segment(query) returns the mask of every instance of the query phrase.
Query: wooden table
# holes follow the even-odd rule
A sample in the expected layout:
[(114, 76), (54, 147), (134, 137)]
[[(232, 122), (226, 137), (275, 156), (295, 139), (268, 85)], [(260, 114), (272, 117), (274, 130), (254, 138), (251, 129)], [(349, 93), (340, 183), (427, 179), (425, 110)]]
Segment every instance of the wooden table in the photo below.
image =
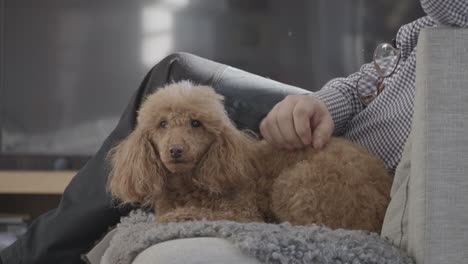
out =
[(62, 194), (65, 188), (77, 172), (75, 171), (0, 171), (0, 194)]
[(77, 172), (73, 171), (12, 171), (0, 170), (0, 213), (19, 214), (29, 215), (32, 220), (39, 215), (49, 210), (57, 207), (60, 201), (62, 195), (66, 187)]

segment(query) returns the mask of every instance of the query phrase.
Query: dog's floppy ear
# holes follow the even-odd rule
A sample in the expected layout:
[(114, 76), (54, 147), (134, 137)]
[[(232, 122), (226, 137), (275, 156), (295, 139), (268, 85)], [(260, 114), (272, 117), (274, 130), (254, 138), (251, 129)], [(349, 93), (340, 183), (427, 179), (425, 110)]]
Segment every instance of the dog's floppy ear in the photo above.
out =
[(164, 181), (165, 170), (157, 152), (150, 140), (147, 133), (137, 127), (129, 136), (110, 151), (109, 158), (111, 169), (108, 181), (108, 189), (113, 196), (117, 198), (123, 203), (130, 203), (139, 202), (144, 206), (153, 206), (155, 201), (161, 193), (163, 187)]
[(231, 191), (238, 188), (251, 188), (254, 183), (253, 176), (255, 173), (253, 162), (253, 153), (250, 149), (254, 144), (254, 138), (236, 129), (233, 125), (229, 124), (223, 130), (221, 134), (217, 136), (216, 140), (210, 147), (199, 167), (195, 180), (198, 185), (210, 192), (219, 194)]

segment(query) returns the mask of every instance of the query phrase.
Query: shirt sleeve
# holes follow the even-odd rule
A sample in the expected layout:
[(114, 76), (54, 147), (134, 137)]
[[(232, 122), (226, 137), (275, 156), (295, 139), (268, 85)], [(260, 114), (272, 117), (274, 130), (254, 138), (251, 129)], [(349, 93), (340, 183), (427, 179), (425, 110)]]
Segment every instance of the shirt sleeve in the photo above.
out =
[(310, 93), (309, 95), (314, 96), (322, 100), (326, 105), (331, 115), (335, 125), (335, 130), (334, 135), (342, 135), (346, 129), (347, 123), (358, 113), (363, 110), (363, 106), (357, 95), (357, 90), (356, 86), (359, 78), (364, 74), (368, 74), (377, 77), (377, 74), (373, 63), (363, 64), (359, 72), (355, 73), (345, 78), (336, 78), (331, 80), (322, 87), (319, 91)]

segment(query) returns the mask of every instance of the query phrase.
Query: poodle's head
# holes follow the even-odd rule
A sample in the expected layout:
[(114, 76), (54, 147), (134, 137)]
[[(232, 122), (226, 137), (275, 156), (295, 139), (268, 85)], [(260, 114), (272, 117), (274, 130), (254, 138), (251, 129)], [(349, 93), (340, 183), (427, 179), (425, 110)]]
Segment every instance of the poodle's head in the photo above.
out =
[(205, 86), (196, 86), (188, 82), (180, 82), (163, 88), (148, 97), (138, 113), (138, 129), (142, 130), (166, 169), (172, 173), (184, 173), (192, 171), (199, 163), (210, 147), (221, 134), (230, 121), (224, 112), (224, 108), (222, 103), (223, 97), (215, 93), (212, 88)]
[(183, 174), (192, 178), (193, 184), (212, 192), (221, 193), (246, 183), (251, 168), (247, 168), (249, 161), (248, 154), (244, 149), (250, 145), (252, 139), (235, 128), (224, 110), (223, 97), (215, 92), (213, 88), (206, 86), (196, 85), (184, 80), (184, 82), (174, 83), (159, 89), (153, 94), (147, 97), (138, 112), (137, 126), (131, 134), (111, 151), (111, 162), (112, 168), (109, 186), (111, 192), (123, 201), (151, 203), (164, 189), (168, 178)]

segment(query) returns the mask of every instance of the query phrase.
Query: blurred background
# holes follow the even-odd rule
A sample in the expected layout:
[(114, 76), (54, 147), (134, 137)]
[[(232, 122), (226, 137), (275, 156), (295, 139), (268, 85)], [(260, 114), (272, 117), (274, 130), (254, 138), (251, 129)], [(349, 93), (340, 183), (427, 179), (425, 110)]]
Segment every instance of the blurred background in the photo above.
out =
[(320, 89), (331, 78), (345, 76), (358, 70), (360, 65), (371, 60), (374, 48), (381, 42), (391, 42), (400, 26), (424, 15), (417, 0), (297, 0), (291, 1), (271, 0), (71, 0), (0, 0), (0, 169), (19, 170), (45, 170), (78, 169), (94, 154), (115, 126), (131, 95), (136, 89), (147, 71), (162, 58), (176, 51), (188, 52), (282, 82), (313, 91)]

